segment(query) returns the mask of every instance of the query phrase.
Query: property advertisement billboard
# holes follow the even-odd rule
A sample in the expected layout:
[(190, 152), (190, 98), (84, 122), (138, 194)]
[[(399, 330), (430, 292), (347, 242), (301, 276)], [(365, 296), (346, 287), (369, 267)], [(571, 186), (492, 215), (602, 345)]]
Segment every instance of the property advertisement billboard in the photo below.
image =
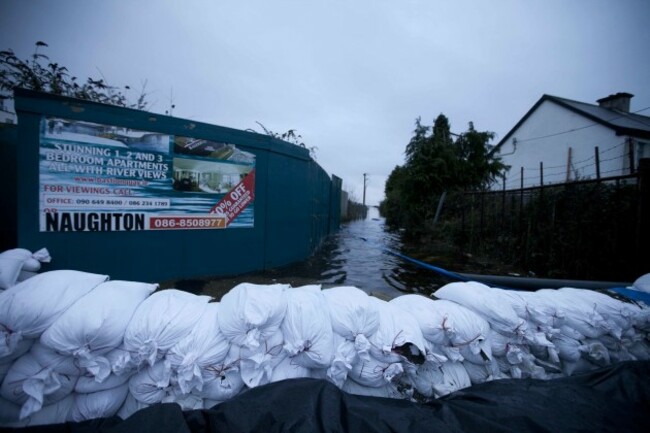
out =
[(40, 232), (220, 229), (254, 226), (255, 170), (255, 156), (227, 143), (130, 129), (121, 127), (44, 116), (41, 121), (40, 133), (39, 192)]

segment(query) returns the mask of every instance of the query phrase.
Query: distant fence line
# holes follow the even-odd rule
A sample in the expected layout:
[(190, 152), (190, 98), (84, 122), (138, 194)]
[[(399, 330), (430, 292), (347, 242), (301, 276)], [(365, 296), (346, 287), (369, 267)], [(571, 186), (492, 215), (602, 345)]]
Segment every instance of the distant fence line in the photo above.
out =
[(365, 219), (367, 216), (367, 207), (350, 199), (348, 191), (341, 191), (341, 203), (340, 208), (341, 212), (340, 217), (341, 222), (345, 222), (354, 220)]
[(452, 195), (445, 205), (439, 227), (453, 237), (454, 243), (467, 251), (480, 252), (550, 277), (559, 276), (569, 278), (630, 280), (649, 271), (650, 253), (650, 159), (641, 159), (637, 170), (629, 175), (579, 180), (558, 184), (549, 184), (511, 189), (496, 190), (467, 192)]
[[(514, 176), (508, 178), (505, 174), (502, 181), (502, 189), (522, 189), (527, 184), (538, 182), (538, 187), (547, 184), (561, 184), (578, 181), (582, 177), (586, 178), (605, 179), (612, 177), (614, 172), (619, 174), (615, 177), (629, 174), (634, 175), (636, 170), (635, 163), (634, 145), (632, 141), (626, 140), (601, 151), (599, 146), (594, 146), (593, 154), (581, 160), (574, 161), (572, 156), (573, 152), (569, 147), (566, 163), (548, 166), (541, 160), (538, 167), (519, 167)], [(603, 170), (603, 164), (613, 161), (620, 161), (620, 165), (616, 168)], [(614, 156), (608, 153), (614, 151), (622, 146), (626, 146), (626, 150)]]

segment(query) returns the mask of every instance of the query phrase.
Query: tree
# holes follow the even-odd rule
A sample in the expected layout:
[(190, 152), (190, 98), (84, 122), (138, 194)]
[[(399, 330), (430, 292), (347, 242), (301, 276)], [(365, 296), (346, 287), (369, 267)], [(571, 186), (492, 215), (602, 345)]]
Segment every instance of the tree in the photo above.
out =
[[(270, 136), (299, 146), (308, 149), (310, 155), (312, 159), (316, 160), (316, 156), (317, 146), (307, 147), (305, 143), (302, 140), (302, 136), (298, 134), (295, 129), (290, 129), (283, 133), (277, 133), (267, 128), (260, 122), (256, 121), (257, 124), (261, 127), (265, 134)], [(249, 129), (247, 131), (256, 132), (255, 130)]]
[(0, 51), (0, 100), (13, 99), (13, 89), (18, 87), (97, 102), (144, 110), (148, 105), (146, 89), (146, 81), (143, 82), (140, 93), (134, 102), (130, 102), (124, 92), (131, 89), (127, 85), (122, 89), (108, 85), (104, 78), (96, 79), (89, 77), (82, 85), (77, 81), (77, 77), (70, 74), (67, 68), (51, 61), (48, 56), (39, 52), (42, 47), (49, 47), (45, 42), (39, 41), (35, 45), (35, 52), (27, 59), (23, 60), (17, 57), (11, 49)]
[(492, 132), (480, 132), (475, 130), (472, 122), (470, 121), (468, 131), (460, 135), (456, 140), (455, 144), (461, 169), (458, 174), (458, 186), (466, 189), (477, 188), (486, 188), (498, 178), (502, 176), (505, 170), (509, 168), (498, 159), (491, 156), (487, 144), (493, 139), (495, 134)]
[(406, 229), (407, 235), (417, 237), (428, 231), (429, 223), (434, 217), (438, 202), (438, 197), (444, 192), (460, 191), (485, 187), (504, 171), (505, 167), (498, 158), (489, 154), (488, 142), (495, 137), (493, 132), (477, 132), (471, 122), (467, 131), (453, 139), (448, 118), (441, 113), (435, 120), (432, 127), (422, 125), (420, 117), (416, 119), (412, 138), (406, 146), (404, 166), (397, 166), (391, 173), (385, 185), (385, 199), (380, 207), (389, 225)]

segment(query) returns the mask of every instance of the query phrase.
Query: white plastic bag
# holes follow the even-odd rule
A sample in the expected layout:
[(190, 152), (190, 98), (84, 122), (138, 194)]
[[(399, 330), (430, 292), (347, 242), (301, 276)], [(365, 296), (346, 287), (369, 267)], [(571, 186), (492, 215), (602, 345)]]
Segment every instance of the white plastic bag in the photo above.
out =
[(69, 270), (47, 271), (14, 286), (0, 294), (0, 357), (10, 355), (16, 348), (18, 342), (24, 338), (37, 338), (65, 311), (78, 300), (108, 278), (106, 275), (101, 275)]
[(325, 301), (319, 290), (315, 291), (302, 288), (286, 290), (287, 306), (285, 317), (281, 327), (284, 338), (284, 349), (292, 362), (306, 368), (326, 368), (330, 366), (334, 351), (332, 325)]
[(129, 390), (131, 395), (139, 401), (148, 405), (162, 402), (165, 397), (172, 392), (171, 374), (170, 367), (164, 362), (159, 362), (150, 366), (146, 366), (136, 374), (131, 377), (129, 381)]
[(444, 376), (442, 383), (434, 383), (433, 387), (437, 396), (443, 396), (464, 388), (471, 387), (471, 381), (463, 364), (459, 362), (447, 362), (442, 364), (441, 368)]
[(8, 372), (0, 388), (0, 396), (14, 403), (21, 405), (20, 419), (23, 419), (38, 411), (43, 407), (61, 400), (71, 393), (74, 387), (77, 377), (57, 373), (51, 369), (43, 366), (29, 352), (16, 360)]
[(240, 373), (240, 364), (239, 351), (237, 346), (232, 346), (226, 358), (221, 362), (207, 367), (202, 370), (203, 380), (203, 385), (201, 390), (194, 390), (193, 393), (202, 397), (207, 400), (224, 401), (233, 397), (239, 393), (244, 387), (244, 383)]
[[(44, 248), (33, 254), (28, 249), (16, 248), (0, 253), (0, 289), (7, 289), (13, 286), (18, 282), (23, 281), (27, 275), (37, 272), (41, 266), (41, 262), (50, 262), (49, 252)], [(25, 273), (22, 278), (21, 273)]]
[(273, 369), (288, 355), (283, 351), (284, 340), (282, 332), (278, 329), (276, 332), (264, 340), (260, 346), (254, 348), (246, 347), (233, 346), (234, 351), (239, 353), (241, 377), (246, 385), (251, 388), (270, 383), (272, 377)]
[(523, 337), (525, 334), (527, 326), (526, 321), (518, 316), (509, 303), (504, 303), (502, 299), (494, 294), (493, 289), (483, 284), (476, 282), (457, 282), (450, 283), (437, 290), (434, 294), (437, 298), (453, 301), (471, 310), (489, 322), (490, 326), (502, 334), (510, 336)]
[(178, 384), (183, 393), (187, 394), (194, 388), (201, 390), (203, 384), (202, 369), (222, 362), (230, 350), (230, 343), (220, 331), (218, 323), (218, 316), (221, 304), (215, 303), (210, 303), (206, 307), (204, 312), (195, 325), (190, 334), (179, 340), (168, 352), (166, 357), (175, 373)]
[(70, 415), (72, 421), (79, 422), (91, 419), (109, 417), (115, 415), (125, 401), (129, 390), (128, 384), (125, 383), (114, 388), (90, 393), (80, 393), (75, 395), (75, 402)]
[(200, 296), (174, 289), (168, 289), (154, 293), (142, 302), (135, 311), (126, 329), (124, 336), (124, 347), (130, 352), (132, 360), (137, 366), (147, 363), (151, 366), (181, 339), (188, 336), (204, 312), (211, 298), (207, 296)]
[(347, 393), (355, 395), (399, 399), (403, 398), (403, 396), (393, 384), (384, 384), (378, 387), (373, 387), (362, 385), (352, 380), (347, 380), (342, 386), (342, 390)]
[(266, 285), (259, 285), (247, 283), (243, 283), (236, 286), (223, 296), (220, 302), (221, 306), (219, 317), (219, 326), (223, 334), (234, 344), (244, 347), (257, 348), (267, 339), (278, 331), (284, 318), (287, 306), (285, 291), (291, 286), (282, 284)]
[(25, 427), (34, 426), (49, 425), (60, 424), (71, 420), (70, 416), (74, 405), (74, 395), (70, 394), (64, 398), (54, 403), (45, 406), (40, 410), (23, 419), (23, 421), (20, 425)]
[(347, 286), (341, 286), (328, 289), (321, 291), (324, 297), (329, 311), (333, 331), (339, 335), (350, 341), (355, 341), (358, 335), (362, 335), (368, 338), (375, 333), (379, 326), (379, 314), (375, 306), (368, 295), (363, 291), (355, 287)]
[(371, 298), (379, 313), (380, 321), (380, 327), (370, 339), (371, 344), (370, 353), (376, 359), (388, 363), (400, 363), (406, 361), (412, 361), (417, 359), (419, 364), (423, 362), (426, 354), (426, 344), (418, 323), (412, 315), (391, 303), (375, 298)]
[(90, 394), (118, 387), (128, 382), (130, 376), (126, 375), (120, 376), (111, 373), (103, 382), (97, 382), (93, 376), (81, 376), (77, 381), (74, 390), (77, 393)]
[[(126, 329), (137, 307), (157, 288), (157, 284), (152, 284), (124, 281), (109, 281), (99, 285), (91, 292), (81, 298), (58, 318), (41, 336), (41, 343), (61, 353), (67, 354), (80, 361), (80, 365), (84, 367), (91, 367), (99, 365), (96, 358), (106, 353), (121, 344)], [(100, 381), (110, 373), (110, 369), (105, 368), (101, 371), (97, 371), (96, 380)], [(106, 361), (100, 365), (107, 365)]]

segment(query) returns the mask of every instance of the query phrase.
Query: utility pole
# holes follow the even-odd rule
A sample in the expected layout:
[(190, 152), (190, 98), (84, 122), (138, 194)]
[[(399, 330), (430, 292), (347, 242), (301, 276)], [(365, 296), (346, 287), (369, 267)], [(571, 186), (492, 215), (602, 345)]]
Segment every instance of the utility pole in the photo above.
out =
[(367, 177), (367, 173), (363, 173), (364, 180), (363, 183), (363, 205), (365, 208), (366, 202), (366, 193)]

